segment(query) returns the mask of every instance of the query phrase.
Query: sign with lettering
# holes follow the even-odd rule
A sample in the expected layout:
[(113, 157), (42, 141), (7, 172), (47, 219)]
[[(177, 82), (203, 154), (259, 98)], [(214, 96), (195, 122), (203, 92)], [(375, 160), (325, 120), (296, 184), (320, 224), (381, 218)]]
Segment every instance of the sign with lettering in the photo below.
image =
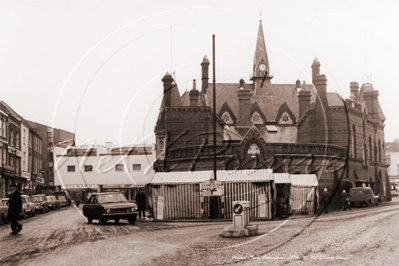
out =
[(21, 176), (27, 179), (27, 181), (31, 181), (31, 174), (29, 172), (25, 172), (25, 171), (21, 173)]
[(36, 182), (42, 184), (44, 184), (44, 179), (40, 177), (36, 177)]
[(205, 181), (200, 183), (200, 195), (203, 196), (223, 196), (224, 194), (223, 182), (221, 181), (217, 181), (210, 179), (212, 180)]
[(81, 189), (90, 188), (96, 189), (97, 187), (97, 185), (66, 185), (61, 187), (64, 189), (70, 189), (77, 188)]
[(103, 188), (129, 188), (138, 187), (137, 185), (131, 184), (116, 184), (114, 185), (103, 185)]

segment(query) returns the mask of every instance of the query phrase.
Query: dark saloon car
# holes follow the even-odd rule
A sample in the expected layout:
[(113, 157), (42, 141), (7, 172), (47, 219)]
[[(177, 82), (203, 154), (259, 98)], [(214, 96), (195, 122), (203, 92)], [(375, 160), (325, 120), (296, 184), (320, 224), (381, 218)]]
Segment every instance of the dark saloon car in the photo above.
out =
[[(66, 191), (58, 191), (53, 194), (58, 197), (58, 199), (63, 196), (65, 198), (66, 204), (65, 206), (71, 206), (71, 198), (68, 192), (69, 191), (64, 190)], [(63, 204), (62, 206), (64, 206)]]
[(126, 198), (123, 193), (119, 192), (106, 192), (104, 193), (93, 193), (90, 197), (87, 203), (83, 205), (83, 213), (86, 218), (87, 216), (88, 223), (92, 223), (93, 219), (97, 219), (101, 224), (106, 224), (108, 220), (113, 220), (118, 224), (120, 219), (127, 219), (130, 224), (134, 224), (138, 213), (136, 204), (129, 202)]
[(60, 203), (57, 198), (56, 196), (46, 196), (46, 198), (48, 202), (49, 205), (48, 205), (51, 210), (61, 209), (60, 208)]
[(361, 206), (365, 205), (367, 207), (374, 203), (377, 207), (378, 205), (380, 200), (379, 196), (374, 195), (372, 189), (369, 187), (353, 187), (355, 188), (351, 188), (349, 193), (350, 197), (350, 204), (353, 206), (359, 205)]
[(36, 211), (39, 211), (43, 213), (47, 212), (49, 209), (49, 204), (48, 202), (45, 194), (38, 194), (36, 195), (32, 195), (31, 197), (31, 201), (36, 204), (35, 205)]

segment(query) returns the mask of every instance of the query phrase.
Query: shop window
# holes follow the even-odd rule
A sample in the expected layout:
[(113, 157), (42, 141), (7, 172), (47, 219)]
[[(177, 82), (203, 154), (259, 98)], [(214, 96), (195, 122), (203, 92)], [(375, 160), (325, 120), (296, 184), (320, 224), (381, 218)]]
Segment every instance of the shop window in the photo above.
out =
[(92, 172), (93, 170), (93, 166), (91, 165), (85, 165), (84, 167), (84, 171), (87, 172)]
[(70, 172), (75, 172), (75, 165), (68, 165), (67, 167), (67, 171)]
[(133, 171), (141, 171), (141, 164), (133, 164)]

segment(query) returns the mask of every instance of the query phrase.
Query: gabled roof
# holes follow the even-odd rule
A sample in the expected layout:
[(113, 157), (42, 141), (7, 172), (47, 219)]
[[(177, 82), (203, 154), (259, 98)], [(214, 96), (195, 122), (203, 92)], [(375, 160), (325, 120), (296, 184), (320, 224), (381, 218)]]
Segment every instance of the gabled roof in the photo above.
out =
[(328, 92), (327, 95), (328, 106), (330, 107), (339, 106), (343, 107), (344, 105), (343, 99), (341, 98), (337, 92)]
[[(277, 115), (281, 105), (286, 102), (293, 114), (297, 119), (299, 116), (299, 106), (298, 97), (295, 90), (296, 84), (272, 84), (272, 91), (271, 95), (253, 98), (253, 84), (249, 84), (245, 83), (245, 89), (251, 90), (251, 105), (256, 102), (259, 107), (268, 120), (266, 122), (275, 122), (275, 118)], [(219, 113), (223, 104), (227, 102), (232, 111), (236, 114), (239, 114), (239, 104), (238, 93), (239, 83), (216, 83), (216, 89), (217, 95), (216, 104), (216, 108)], [(311, 104), (310, 108), (314, 107), (316, 99), (316, 91), (313, 85), (307, 84), (305, 89), (311, 91)], [(212, 107), (213, 101), (213, 94), (211, 89), (207, 91), (208, 105)], [(212, 83), (210, 83), (208, 87), (212, 88)]]

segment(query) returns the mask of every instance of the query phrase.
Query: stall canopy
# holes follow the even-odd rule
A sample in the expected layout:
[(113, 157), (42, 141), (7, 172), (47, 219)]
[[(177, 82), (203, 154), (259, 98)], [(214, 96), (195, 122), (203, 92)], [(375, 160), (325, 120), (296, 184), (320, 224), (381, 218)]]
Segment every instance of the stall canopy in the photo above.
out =
[[(160, 172), (155, 174), (153, 178), (149, 183), (153, 185), (160, 184), (181, 184), (200, 183), (214, 178), (214, 171), (195, 171), (193, 172), (166, 172), (168, 173)], [(273, 180), (273, 175), (271, 169), (259, 169), (255, 170), (217, 170), (217, 181), (230, 182), (268, 182)]]
[(317, 176), (313, 174), (314, 175), (290, 175), (291, 184), (290, 193), (290, 202), (291, 212), (294, 214), (314, 214), (317, 208), (318, 196), (318, 188), (317, 190), (318, 185)]

